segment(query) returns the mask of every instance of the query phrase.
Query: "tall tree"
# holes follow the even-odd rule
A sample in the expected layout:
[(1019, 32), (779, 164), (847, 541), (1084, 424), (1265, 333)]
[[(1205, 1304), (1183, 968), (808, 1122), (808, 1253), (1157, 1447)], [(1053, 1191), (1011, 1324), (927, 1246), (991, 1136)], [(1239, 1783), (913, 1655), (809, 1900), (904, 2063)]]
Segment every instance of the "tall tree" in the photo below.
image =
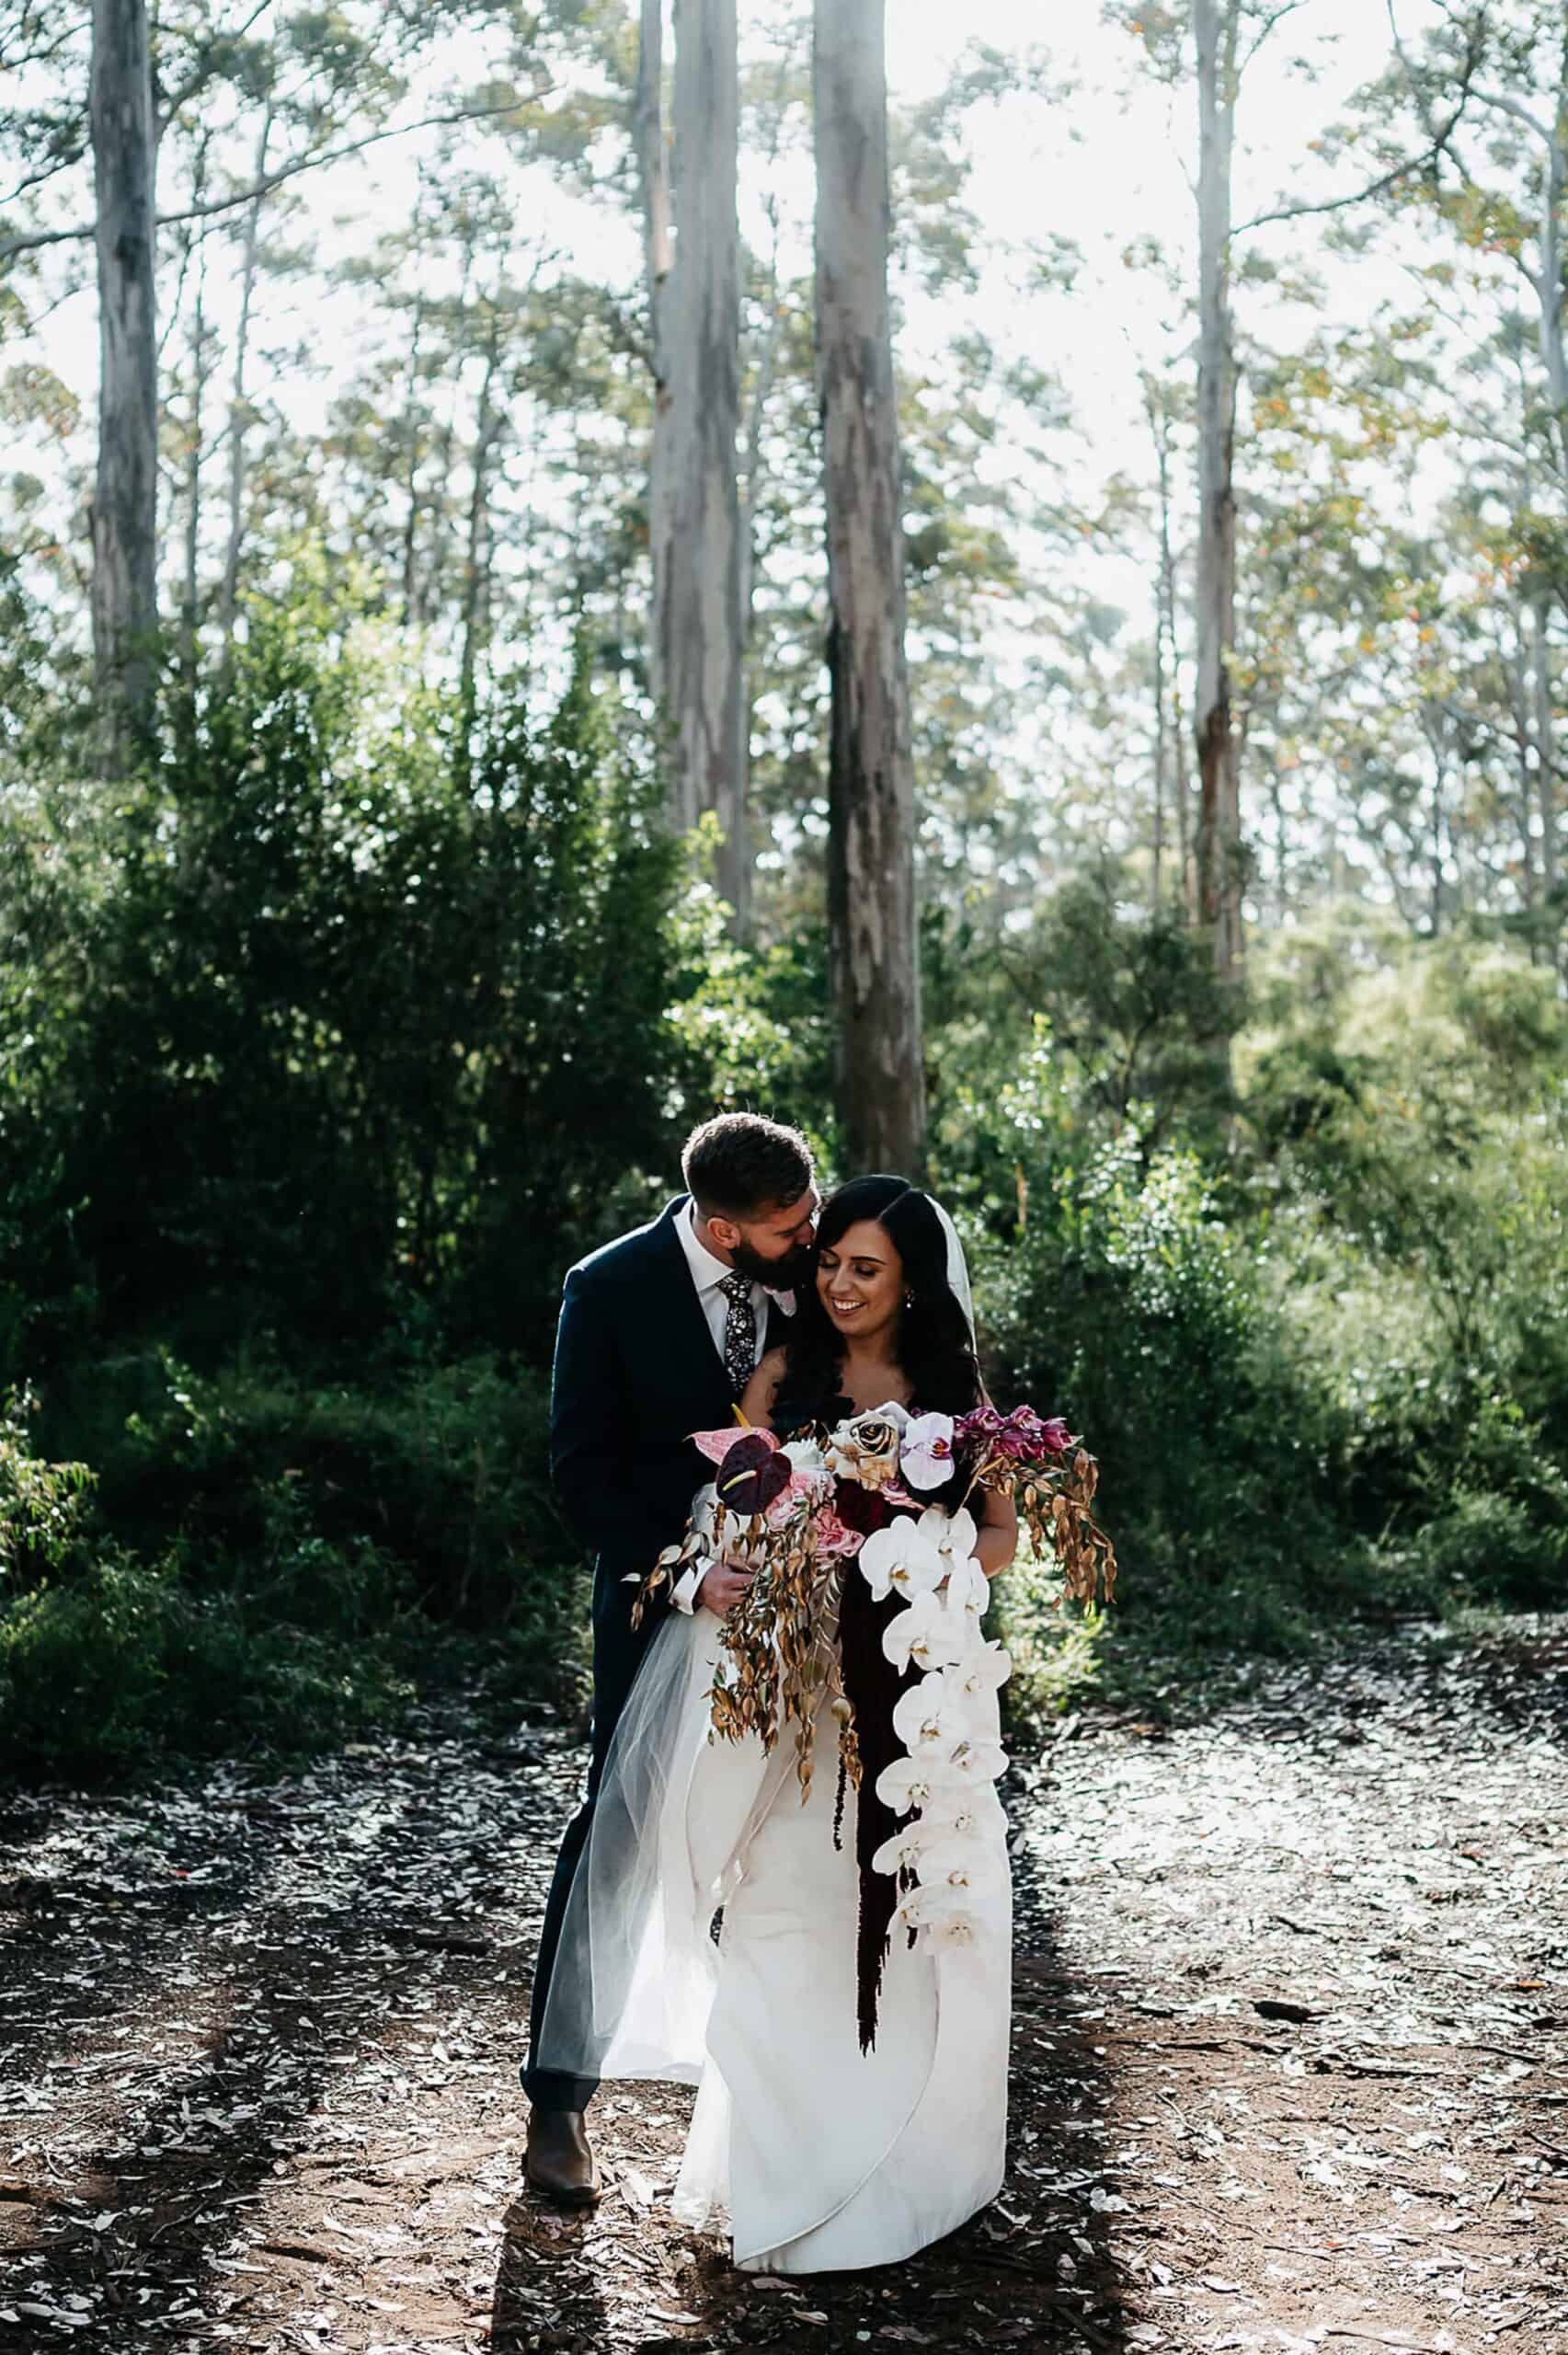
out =
[(681, 463), (674, 495), (675, 563), (668, 589), (668, 695), (675, 747), (679, 816), (689, 825), (704, 810), (716, 811), (723, 833), (718, 884), (744, 929), (749, 865), (746, 842), (745, 587), (738, 476), (740, 281), (737, 199), (738, 93), (736, 0), (678, 0), (673, 93), (677, 222), (670, 379)]
[(834, 1003), (835, 1091), (847, 1165), (920, 1172), (925, 1157), (925, 1104), (914, 857), (915, 811), (904, 631), (905, 600), (898, 446), (887, 288), (889, 222), (884, 0), (814, 0), (817, 332), (830, 592), (829, 930)]
[(669, 732), (673, 821), (687, 829), (705, 811), (716, 812), (723, 833), (718, 882), (743, 931), (750, 893), (746, 833), (747, 704), (744, 685), (746, 581), (738, 477), (740, 276), (737, 198), (739, 100), (736, 0), (678, 0), (671, 105), (667, 136), (663, 87), (663, 10), (659, 0), (643, 0), (633, 123), (642, 199), (654, 413), (649, 470), (649, 532), (654, 583), (649, 682)]
[(257, 286), (263, 194), (258, 191), (265, 176), (273, 121), (273, 98), (269, 90), (258, 132), (252, 179), (258, 190), (246, 209), (241, 266), (239, 315), (235, 331), (228, 427), (227, 526), (219, 611), (225, 667), (231, 661), (237, 612), (240, 563), (244, 537), (247, 432), (250, 421), (246, 378), (249, 364), (253, 309)]
[[(1524, 385), (1522, 350), (1515, 344), (1524, 396), (1516, 511), (1523, 523), (1528, 561), (1516, 573), (1528, 615), (1530, 684), (1528, 729), (1533, 750), (1539, 815), (1541, 896), (1554, 955), (1561, 956), (1563, 898), (1560, 876), (1561, 799), (1551, 621), (1554, 607), (1568, 608), (1568, 569), (1562, 553), (1568, 500), (1568, 336), (1564, 323), (1563, 204), (1568, 184), (1568, 18), (1555, 0), (1495, 0), (1495, 5), (1459, 11), (1445, 8), (1416, 51), (1402, 37), (1397, 11), (1390, 10), (1399, 70), (1388, 86), (1413, 103), (1423, 130), (1442, 153), (1448, 172), (1428, 190), (1468, 247), (1505, 257), (1530, 291), (1540, 370), (1539, 384)], [(1527, 813), (1522, 853), (1526, 897), (1534, 913), (1531, 826)], [(1485, 153), (1478, 165), (1471, 150), (1479, 134)]]
[(670, 668), (668, 640), (671, 579), (676, 559), (674, 526), (677, 416), (672, 404), (669, 316), (674, 248), (670, 161), (663, 86), (664, 0), (641, 0), (637, 74), (632, 103), (632, 134), (637, 165), (643, 228), (645, 283), (648, 319), (647, 354), (652, 381), (653, 406), (648, 473), (648, 531), (652, 580), (652, 604), (648, 637), (650, 689), (657, 707), (667, 706)]
[(96, 201), (95, 236), (99, 316), (99, 434), (93, 518), (92, 621), (102, 771), (110, 776), (120, 774), (149, 734), (155, 685), (156, 577), (157, 364), (155, 296), (155, 145), (146, 0), (94, 0), (89, 109)]
[(1194, 0), (1193, 16), (1198, 103), (1198, 497), (1196, 732), (1200, 800), (1196, 851), (1199, 918), (1212, 931), (1217, 971), (1226, 981), (1235, 975), (1242, 959), (1242, 865), (1238, 753), (1228, 665), (1235, 642), (1236, 559), (1233, 465), (1237, 377), (1230, 296), (1232, 169), (1240, 0)]

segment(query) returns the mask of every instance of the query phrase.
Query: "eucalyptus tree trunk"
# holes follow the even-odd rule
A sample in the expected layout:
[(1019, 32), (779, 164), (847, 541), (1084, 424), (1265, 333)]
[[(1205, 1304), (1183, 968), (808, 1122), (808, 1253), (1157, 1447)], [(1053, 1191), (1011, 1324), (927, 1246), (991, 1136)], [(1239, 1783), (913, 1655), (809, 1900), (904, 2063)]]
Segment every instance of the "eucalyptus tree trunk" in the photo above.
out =
[(405, 508), (401, 558), (401, 615), (405, 628), (412, 623), (416, 600), (418, 530), (421, 508), (418, 476), (424, 454), (418, 403), (423, 356), (423, 333), (427, 310), (422, 288), (416, 293), (405, 380), (405, 415), (408, 421), (404, 472)]
[(1241, 903), (1242, 857), (1239, 802), (1239, 762), (1227, 661), (1234, 643), (1236, 577), (1233, 456), (1236, 381), (1230, 297), (1230, 259), (1238, 0), (1193, 0), (1199, 109), (1198, 228), (1199, 232), (1198, 426), (1199, 535), (1197, 567), (1196, 739), (1200, 798), (1196, 863), (1199, 919), (1212, 933), (1217, 971), (1227, 981), (1238, 973), (1242, 955)]
[(119, 775), (151, 738), (155, 687), (157, 443), (155, 206), (155, 147), (145, 0), (94, 0), (89, 112), (97, 214), (95, 234), (99, 319), (99, 409), (97, 465), (92, 516), (93, 557), (92, 614), (99, 766), (104, 776)]
[(1556, 453), (1562, 465), (1563, 488), (1568, 491), (1568, 354), (1564, 338), (1562, 217), (1564, 194), (1568, 182), (1568, 24), (1565, 20), (1559, 62), (1559, 79), (1551, 124), (1539, 123), (1527, 113), (1522, 118), (1540, 136), (1545, 151), (1542, 165), (1539, 270), (1536, 281), (1539, 313), (1539, 334), (1555, 427)]
[(1422, 726), (1433, 761), (1429, 920), (1430, 936), (1436, 940), (1442, 931), (1446, 913), (1445, 869), (1453, 833), (1448, 819), (1448, 765), (1440, 715), (1425, 704), (1422, 708)]
[(887, 291), (889, 223), (885, 58), (885, 0), (814, 0), (817, 337), (827, 518), (831, 700), (828, 904), (834, 1015), (835, 1092), (847, 1166), (920, 1174), (925, 1156), (925, 1109), (914, 853), (915, 821), (909, 695), (904, 646), (904, 561), (898, 437)]
[[(1185, 780), (1180, 757), (1181, 737), (1175, 616), (1174, 570), (1171, 528), (1171, 419), (1167, 393), (1150, 376), (1145, 378), (1146, 408), (1155, 446), (1159, 510), (1159, 562), (1156, 584), (1153, 664), (1155, 734), (1151, 899), (1157, 913), (1163, 902), (1167, 806), (1177, 821), (1177, 892), (1185, 897), (1186, 822), (1182, 803)], [(1172, 791), (1173, 699), (1175, 704), (1174, 741), (1176, 775)]]
[[(1560, 501), (1568, 502), (1568, 357), (1564, 341), (1562, 220), (1565, 185), (1568, 181), (1568, 28), (1565, 24), (1560, 56), (1559, 86), (1543, 162), (1538, 288), (1539, 337), (1556, 431), (1556, 454), (1560, 461)], [(1548, 596), (1544, 593), (1534, 602), (1532, 619), (1538, 784), (1541, 826), (1541, 877), (1546, 904), (1552, 909), (1558, 884), (1558, 791)]]
[(463, 763), (466, 772), (477, 706), (478, 662), (488, 617), (491, 532), (488, 501), (492, 453), (501, 435), (504, 419), (496, 396), (500, 370), (503, 332), (501, 290), (498, 286), (489, 309), (485, 348), (485, 371), (481, 388), (473, 455), (463, 587), (459, 697)]
[(185, 498), (184, 570), (179, 650), (187, 687), (194, 688), (198, 666), (200, 610), (200, 568), (202, 512), (201, 470), (203, 456), (207, 380), (212, 373), (209, 350), (214, 336), (206, 317), (206, 248), (203, 241), (199, 258), (191, 336), (189, 411), (188, 423)]
[(1506, 703), (1517, 784), (1520, 845), (1520, 891), (1527, 921), (1526, 940), (1531, 963), (1540, 962), (1541, 940), (1538, 924), (1539, 882), (1532, 830), (1538, 802), (1534, 729), (1532, 724), (1529, 654), (1521, 610), (1516, 605), (1505, 610), (1499, 606), (1491, 616), (1499, 673)]
[(673, 106), (677, 238), (668, 324), (668, 386), (676, 435), (672, 530), (663, 601), (666, 708), (674, 760), (674, 815), (683, 828), (714, 810), (723, 831), (717, 882), (744, 932), (750, 867), (746, 840), (745, 571), (738, 475), (740, 285), (737, 193), (738, 109), (736, 0), (677, 0)]
[(1557, 797), (1556, 783), (1557, 759), (1550, 622), (1551, 596), (1544, 587), (1531, 596), (1531, 673), (1537, 787), (1541, 831), (1540, 867), (1543, 897), (1548, 909), (1552, 909), (1558, 886)]
[(644, 238), (645, 280), (649, 318), (648, 361), (653, 388), (653, 417), (649, 464), (648, 525), (652, 583), (652, 605), (648, 633), (649, 690), (657, 708), (664, 709), (668, 692), (670, 588), (674, 564), (675, 418), (670, 390), (668, 319), (673, 252), (670, 172), (663, 97), (663, 0), (641, 0), (637, 79), (634, 100), (632, 129), (639, 178)]
[[(244, 538), (244, 511), (246, 476), (246, 437), (249, 420), (246, 386), (253, 302), (258, 271), (262, 195), (257, 194), (247, 208), (242, 257), (240, 305), (236, 327), (229, 419), (226, 546), (219, 613), (225, 673), (230, 666), (237, 607), (239, 568)], [(253, 180), (258, 184), (265, 175), (272, 122), (272, 106), (269, 98), (264, 109), (253, 166)]]
[[(1539, 268), (1530, 277), (1537, 301), (1537, 333), (1552, 425), (1551, 450), (1560, 511), (1568, 501), (1568, 348), (1564, 333), (1562, 211), (1568, 185), (1568, 23), (1565, 19), (1560, 44), (1551, 116), (1538, 115), (1516, 100), (1479, 90), (1478, 102), (1516, 122), (1536, 140), (1541, 151), (1540, 207), (1538, 238)], [(1530, 599), (1534, 735), (1537, 763), (1537, 787), (1541, 830), (1541, 883), (1546, 905), (1551, 907), (1558, 877), (1559, 857), (1555, 729), (1551, 671), (1550, 591), (1542, 589)]]

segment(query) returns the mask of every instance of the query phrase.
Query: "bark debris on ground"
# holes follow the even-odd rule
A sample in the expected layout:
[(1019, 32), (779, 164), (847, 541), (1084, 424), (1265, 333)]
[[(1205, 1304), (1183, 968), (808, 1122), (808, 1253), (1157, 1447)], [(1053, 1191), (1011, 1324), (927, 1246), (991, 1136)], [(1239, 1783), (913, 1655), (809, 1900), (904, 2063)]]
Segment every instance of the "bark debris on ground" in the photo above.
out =
[(515, 2078), (539, 1908), (585, 1753), (567, 1730), (533, 1723), (498, 1740), (452, 1710), (279, 1780), (230, 1767), (135, 1796), (34, 1795), (0, 1811), (0, 2349), (388, 2355), (697, 2348), (1155, 2349), (1568, 2354), (1568, 1620), (1533, 1619), (1459, 1652), (1418, 1632), (1322, 1669), (1281, 1668), (1206, 1720), (1162, 1725), (1084, 1712), (1008, 1777), (1019, 1916), (1009, 2182), (991, 2210), (905, 2267), (784, 2283), (731, 2275), (720, 2238), (680, 2228), (667, 2213), (690, 2097), (667, 2087), (609, 2087), (591, 2113), (608, 2194), (588, 2218), (562, 2218), (520, 2191), (523, 2111)]

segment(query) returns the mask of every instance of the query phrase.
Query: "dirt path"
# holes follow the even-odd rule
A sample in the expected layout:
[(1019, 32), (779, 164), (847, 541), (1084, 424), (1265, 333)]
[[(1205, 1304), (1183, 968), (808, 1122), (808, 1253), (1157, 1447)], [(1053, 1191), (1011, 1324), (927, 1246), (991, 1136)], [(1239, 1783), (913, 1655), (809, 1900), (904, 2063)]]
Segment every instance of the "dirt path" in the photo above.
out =
[(494, 1741), (450, 1717), (275, 1783), (235, 1770), (131, 1799), (33, 1798), (0, 1815), (0, 2349), (319, 2350), (319, 2355), (725, 2347), (1426, 2350), (1568, 2354), (1568, 1620), (1526, 1623), (1458, 1659), (1411, 1637), (1317, 1678), (1287, 1671), (1205, 1725), (1084, 1722), (1009, 1777), (1019, 1906), (1012, 2168), (1000, 2203), (906, 2269), (786, 2285), (730, 2277), (719, 2245), (665, 2216), (688, 2097), (660, 2089), (612, 2090), (594, 2112), (612, 2190), (589, 2220), (564, 2221), (518, 2195), (522, 2108), (514, 2081), (538, 1907), (583, 1753), (548, 1726)]

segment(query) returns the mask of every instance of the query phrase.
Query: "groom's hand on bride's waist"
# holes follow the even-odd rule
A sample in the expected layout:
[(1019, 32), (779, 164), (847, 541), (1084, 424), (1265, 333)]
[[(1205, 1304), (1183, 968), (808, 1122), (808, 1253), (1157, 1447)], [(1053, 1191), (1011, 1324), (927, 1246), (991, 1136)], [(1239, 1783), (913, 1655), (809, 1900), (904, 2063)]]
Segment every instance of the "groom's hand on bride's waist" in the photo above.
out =
[(743, 1595), (750, 1584), (753, 1574), (748, 1569), (734, 1568), (725, 1563), (717, 1563), (708, 1569), (697, 1588), (695, 1599), (716, 1615), (725, 1617), (734, 1603)]

